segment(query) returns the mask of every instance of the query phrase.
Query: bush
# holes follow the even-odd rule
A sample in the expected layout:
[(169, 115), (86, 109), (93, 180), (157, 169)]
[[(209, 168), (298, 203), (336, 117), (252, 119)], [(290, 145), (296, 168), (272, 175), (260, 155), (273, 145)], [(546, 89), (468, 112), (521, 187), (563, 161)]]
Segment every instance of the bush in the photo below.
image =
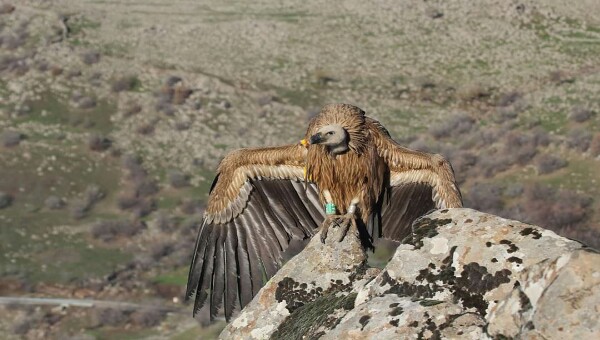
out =
[(486, 212), (497, 214), (504, 208), (504, 204), (502, 200), (502, 188), (495, 184), (491, 183), (475, 183), (468, 191), (468, 195), (465, 196), (465, 205), (474, 209)]
[(592, 140), (592, 136), (590, 132), (584, 129), (577, 129), (570, 132), (567, 137), (567, 146), (572, 149), (582, 152), (587, 151), (590, 146)]
[(155, 210), (156, 210), (157, 206), (156, 201), (153, 199), (146, 199), (144, 200), (140, 200), (140, 201), (137, 206), (133, 209), (134, 215), (135, 217), (140, 218), (144, 217), (148, 215)]
[(191, 200), (185, 200), (181, 201), (179, 206), (181, 211), (185, 214), (190, 215), (201, 212), (203, 212), (204, 208), (204, 203), (202, 202), (203, 201), (190, 199)]
[(1, 4), (0, 5), (0, 14), (8, 14), (12, 13), (15, 9), (15, 6), (11, 4), (5, 3)]
[(170, 232), (176, 229), (177, 227), (177, 221), (174, 217), (164, 213), (165, 212), (158, 212), (154, 220), (154, 224), (156, 228), (163, 232)]
[(511, 91), (513, 92), (508, 92), (501, 95), (499, 97), (496, 102), (496, 106), (502, 107), (506, 107), (511, 105), (518, 101), (518, 100), (522, 98), (523, 94), (517, 91)]
[(112, 145), (112, 141), (106, 137), (98, 134), (93, 134), (88, 137), (88, 146), (90, 150), (95, 151), (104, 151), (108, 149)]
[(90, 109), (96, 106), (97, 104), (96, 100), (93, 98), (88, 96), (84, 96), (78, 100), (77, 103), (77, 107), (81, 109)]
[(564, 228), (559, 232), (564, 236), (576, 240), (590, 247), (600, 250), (600, 233), (598, 230), (584, 227), (585, 226), (569, 226)]
[(132, 313), (130, 317), (133, 324), (143, 327), (153, 327), (161, 323), (165, 316), (165, 312), (154, 309), (143, 309)]
[(593, 116), (595, 115), (595, 112), (591, 110), (580, 107), (576, 107), (578, 108), (573, 109), (569, 116), (569, 119), (576, 122), (580, 123), (584, 122), (588, 120)]
[(84, 64), (89, 65), (95, 64), (99, 62), (100, 60), (100, 53), (96, 51), (87, 51), (81, 54), (81, 59)]
[(17, 335), (24, 335), (28, 333), (31, 329), (35, 327), (39, 320), (36, 317), (32, 316), (26, 316), (16, 321), (13, 327), (13, 333)]
[(173, 244), (169, 241), (159, 241), (161, 242), (151, 244), (149, 248), (149, 253), (152, 259), (156, 261), (158, 261), (162, 258), (167, 256), (173, 252), (174, 248)]
[(44, 202), (44, 204), (48, 209), (55, 210), (63, 208), (65, 205), (65, 203), (63, 199), (59, 197), (55, 196), (49, 196)]
[(588, 208), (592, 201), (589, 197), (566, 189), (558, 190), (548, 186), (543, 186), (536, 183), (527, 186), (525, 189), (524, 202), (524, 213), (528, 222), (532, 222), (541, 226), (550, 228), (558, 232), (562, 229), (566, 227), (574, 226), (582, 222), (587, 218)]
[(432, 125), (429, 129), (430, 134), (435, 138), (438, 139), (449, 137), (456, 137), (466, 133), (470, 131), (474, 126), (475, 120), (467, 114), (462, 113), (451, 116), (437, 123)]
[(93, 311), (92, 318), (93, 320), (94, 318), (93, 327), (112, 326), (119, 326), (125, 324), (129, 320), (128, 316), (131, 312), (125, 310), (109, 308), (101, 308)]
[(506, 136), (503, 152), (505, 160), (511, 165), (516, 163), (520, 165), (524, 165), (529, 163), (537, 153), (537, 143), (536, 139), (529, 135), (511, 130)]
[(141, 231), (146, 226), (141, 222), (136, 221), (120, 220), (106, 220), (104, 221), (99, 221), (93, 224), (91, 228), (91, 234), (93, 238), (99, 239), (105, 242), (109, 241), (119, 236), (129, 237), (134, 235)]
[(142, 109), (141, 105), (134, 103), (130, 103), (125, 109), (123, 112), (123, 116), (125, 117), (129, 117), (139, 113), (143, 110)]
[(135, 184), (135, 190), (136, 196), (140, 197), (144, 197), (152, 195), (157, 193), (159, 190), (158, 184), (154, 180), (147, 178), (143, 178), (145, 179), (140, 180), (136, 183)]
[(5, 131), (0, 135), (0, 139), (4, 147), (13, 147), (19, 145), (21, 141), (24, 137), (24, 135), (19, 132), (13, 131)]
[(141, 201), (140, 199), (133, 194), (124, 194), (126, 195), (119, 196), (117, 199), (117, 205), (119, 209), (124, 210), (128, 210), (133, 208), (137, 206)]
[(145, 123), (141, 125), (136, 129), (136, 132), (142, 135), (149, 135), (153, 133), (155, 129), (154, 124), (155, 123)]
[(175, 188), (180, 188), (187, 187), (189, 184), (189, 176), (185, 174), (179, 170), (175, 169), (172, 169), (168, 170), (167, 175), (168, 181), (171, 186)]
[(600, 156), (600, 133), (596, 133), (592, 139), (590, 143), (590, 147), (589, 150), (591, 154), (593, 157), (597, 157)]
[(11, 195), (7, 193), (0, 191), (0, 209), (2, 209), (8, 207), (12, 204), (13, 199)]
[(111, 85), (111, 90), (116, 93), (124, 91), (129, 91), (133, 89), (137, 84), (138, 86), (139, 81), (136, 77), (132, 76), (125, 76), (114, 80)]
[(565, 167), (568, 163), (567, 161), (552, 155), (544, 154), (537, 158), (536, 163), (536, 167), (539, 174), (546, 174), (551, 173), (557, 170)]
[(84, 217), (93, 207), (93, 206), (105, 196), (104, 192), (96, 185), (89, 185), (86, 189), (82, 195), (81, 201), (75, 202), (72, 206), (72, 210), (71, 210), (73, 218), (80, 219)]
[(456, 179), (459, 184), (464, 182), (469, 177), (470, 170), (474, 167), (477, 162), (477, 157), (472, 152), (466, 151), (460, 151), (453, 154), (449, 159), (452, 165), (453, 169), (455, 173)]

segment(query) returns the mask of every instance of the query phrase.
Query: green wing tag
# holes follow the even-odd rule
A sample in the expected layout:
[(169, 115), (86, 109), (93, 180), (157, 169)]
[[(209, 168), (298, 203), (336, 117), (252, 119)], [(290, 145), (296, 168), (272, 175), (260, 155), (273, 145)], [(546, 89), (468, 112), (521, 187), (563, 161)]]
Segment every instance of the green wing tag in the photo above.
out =
[(336, 208), (335, 204), (331, 203), (327, 203), (325, 206), (325, 211), (327, 215), (335, 215), (336, 213)]

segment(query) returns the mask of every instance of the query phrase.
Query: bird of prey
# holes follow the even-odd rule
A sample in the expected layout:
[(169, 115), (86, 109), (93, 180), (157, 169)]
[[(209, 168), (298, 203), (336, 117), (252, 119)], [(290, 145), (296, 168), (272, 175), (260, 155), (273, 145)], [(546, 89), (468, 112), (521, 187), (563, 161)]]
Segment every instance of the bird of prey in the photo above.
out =
[[(242, 309), (256, 295), (266, 279), (272, 277), (281, 266), (282, 256), (292, 242), (309, 238), (316, 233), (324, 220), (342, 226), (347, 234), (350, 227), (356, 228), (368, 242), (371, 237), (401, 240), (410, 234), (412, 222), (432, 209), (462, 207), (462, 199), (450, 164), (440, 155), (415, 151), (402, 147), (393, 140), (386, 129), (376, 120), (366, 116), (360, 108), (346, 104), (331, 104), (324, 107), (310, 122), (303, 140), (296, 144), (265, 148), (243, 149), (231, 152), (221, 162), (211, 188), (203, 222), (199, 230), (188, 278), (186, 297), (191, 298), (195, 293), (194, 314), (209, 300), (211, 318), (217, 315), (222, 305), (228, 321), (236, 308)], [(325, 239), (329, 223), (323, 223), (321, 237)]]

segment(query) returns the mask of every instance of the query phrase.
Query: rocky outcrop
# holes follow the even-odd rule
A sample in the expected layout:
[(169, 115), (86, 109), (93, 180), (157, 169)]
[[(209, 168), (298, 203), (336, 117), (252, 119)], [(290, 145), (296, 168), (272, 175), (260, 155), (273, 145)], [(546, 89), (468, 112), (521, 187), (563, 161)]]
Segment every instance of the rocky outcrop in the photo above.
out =
[(334, 339), (387, 339), (410, 338), (433, 339), (445, 338), (484, 339), (530, 338), (539, 339), (580, 338), (585, 339), (600, 338), (600, 255), (593, 250), (542, 228), (467, 209), (449, 209), (434, 212), (418, 220), (413, 227), (413, 236), (400, 245), (392, 259), (383, 270), (367, 268), (365, 254), (356, 236), (350, 234), (339, 244), (333, 227), (325, 245), (315, 236), (304, 250), (281, 269), (242, 312), (220, 335), (225, 339), (292, 339), (311, 338)]

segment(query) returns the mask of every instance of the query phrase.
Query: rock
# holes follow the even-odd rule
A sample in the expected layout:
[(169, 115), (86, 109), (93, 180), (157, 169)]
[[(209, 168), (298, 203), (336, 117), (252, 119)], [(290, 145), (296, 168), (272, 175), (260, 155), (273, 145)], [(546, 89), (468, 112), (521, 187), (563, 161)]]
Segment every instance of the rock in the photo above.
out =
[(355, 295), (351, 293), (354, 288), (362, 285), (374, 275), (373, 271), (366, 271), (366, 263), (367, 257), (358, 237), (349, 231), (342, 242), (338, 242), (340, 228), (331, 227), (324, 245), (320, 240), (320, 233), (314, 236), (305, 249), (286, 264), (279, 271), (260, 291), (257, 295), (244, 309), (239, 316), (228, 325), (219, 336), (224, 339), (248, 339), (289, 338), (295, 334), (303, 334), (310, 338), (335, 326), (339, 318), (345, 314), (345, 310), (353, 308)]
[(281, 269), (266, 285), (257, 296), (223, 332), (221, 338), (282, 339), (320, 338), (325, 339), (361, 339), (370, 338), (387, 339), (410, 338), (434, 339), (445, 338), (460, 339), (527, 338), (559, 339), (567, 336), (585, 339), (600, 338), (600, 255), (579, 243), (557, 235), (552, 231), (468, 209), (446, 209), (431, 213), (415, 222), (412, 237), (404, 240), (387, 266), (373, 278), (373, 270), (366, 268), (365, 255), (356, 237), (348, 237), (338, 244), (333, 229), (324, 246), (316, 236), (304, 250)]
[(600, 337), (599, 309), (600, 303), (600, 277), (599, 254), (587, 248), (564, 254), (553, 260), (546, 260), (530, 267), (519, 276), (520, 285), (515, 288), (508, 297), (500, 302), (490, 312), (488, 334), (495, 337), (503, 337), (553, 339), (563, 339), (566, 335), (570, 338), (591, 339)]

